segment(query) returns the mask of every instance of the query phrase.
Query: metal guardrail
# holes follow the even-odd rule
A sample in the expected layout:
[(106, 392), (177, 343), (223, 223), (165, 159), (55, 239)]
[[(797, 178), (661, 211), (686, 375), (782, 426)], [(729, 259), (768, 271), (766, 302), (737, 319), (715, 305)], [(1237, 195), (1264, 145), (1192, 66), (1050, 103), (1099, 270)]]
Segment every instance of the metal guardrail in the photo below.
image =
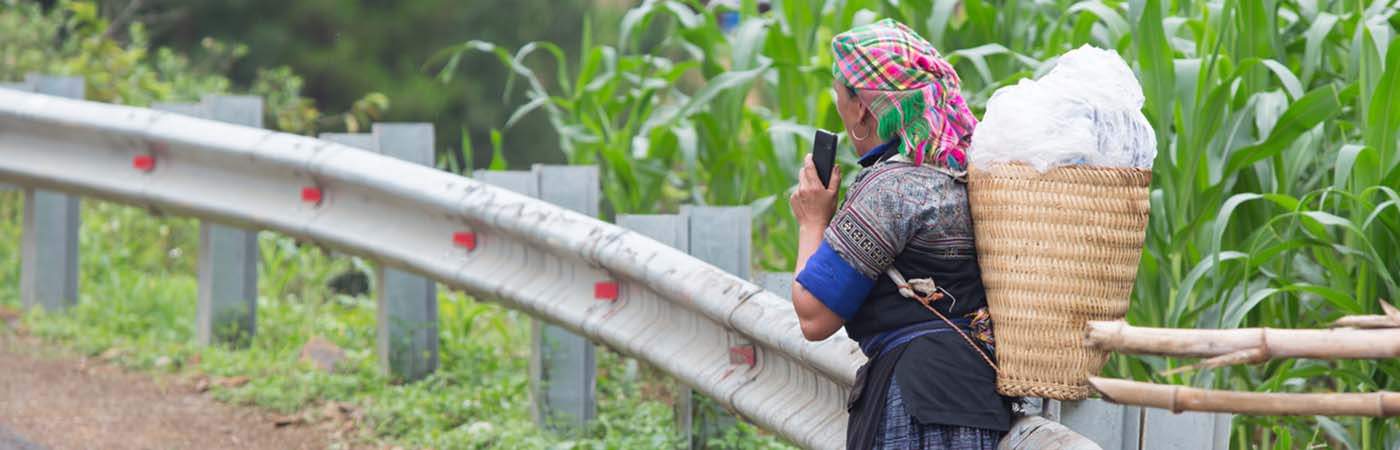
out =
[[(864, 357), (843, 333), (815, 344), (802, 338), (789, 303), (758, 286), (637, 233), (515, 193), (441, 171), (331, 142), (144, 109), (74, 100), (0, 89), (0, 181), (87, 196), (142, 207), (157, 213), (192, 216), (244, 227), (277, 231), (425, 275), (482, 298), (493, 299), (582, 334), (660, 368), (764, 428), (806, 448), (840, 448), (846, 430), (845, 393)], [(752, 358), (731, 358), (730, 331), (753, 341)], [(596, 295), (615, 286), (616, 296)], [(470, 235), (472, 246), (458, 245)]]

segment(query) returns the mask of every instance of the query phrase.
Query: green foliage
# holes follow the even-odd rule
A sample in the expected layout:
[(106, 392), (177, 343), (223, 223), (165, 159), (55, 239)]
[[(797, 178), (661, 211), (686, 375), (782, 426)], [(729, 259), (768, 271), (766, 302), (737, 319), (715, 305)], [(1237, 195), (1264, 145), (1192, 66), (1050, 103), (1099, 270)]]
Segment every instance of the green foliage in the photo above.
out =
[[(884, 16), (900, 20), (930, 39), (961, 72), (965, 96), (978, 114), (995, 89), (1050, 69), (1056, 56), (1085, 43), (1118, 51), (1135, 69), (1146, 96), (1145, 114), (1157, 130), (1159, 155), (1154, 168), (1151, 221), (1129, 319), (1134, 324), (1188, 328), (1321, 327), (1342, 314), (1376, 313), (1378, 299), (1400, 299), (1400, 269), (1400, 149), (1398, 144), (1400, 85), (1399, 16), (1395, 2), (1242, 1), (991, 1), (985, 0), (773, 2), (773, 11), (760, 15), (754, 1), (742, 1), (740, 25), (727, 32), (719, 29), (716, 10), (677, 0), (649, 0), (624, 15), (616, 40), (585, 42), (574, 60), (543, 65), (550, 68), (572, 64), (573, 81), (556, 87), (544, 81), (528, 58), (551, 45), (534, 42), (514, 52), (479, 41), (446, 50), (442, 74), (449, 76), (463, 53), (494, 53), (512, 76), (524, 79), (525, 98), (513, 117), (544, 110), (571, 162), (601, 164), (609, 209), (619, 213), (670, 212), (682, 203), (756, 204), (756, 264), (768, 269), (790, 268), (795, 250), (795, 225), (786, 208), (771, 206), (792, 186), (813, 126), (840, 130), (831, 95), (829, 39), (836, 33)], [(1395, 361), (1286, 361), (1163, 377), (1157, 374), (1184, 362), (1169, 359), (1114, 356), (1106, 372), (1112, 376), (1243, 390), (1299, 392), (1346, 392), (1400, 389), (1400, 364)], [(1393, 425), (1374, 418), (1237, 418), (1237, 448), (1302, 447), (1391, 448), (1400, 438)]]
[[(440, 47), (469, 39), (486, 39), (516, 47), (536, 38), (568, 43), (579, 39), (584, 11), (606, 15), (614, 7), (589, 0), (406, 0), (388, 1), (302, 0), (191, 1), (180, 0), (104, 0), (105, 16), (118, 16), (129, 7), (149, 25), (152, 42), (191, 53), (200, 50), (200, 41), (207, 37), (245, 45), (249, 52), (223, 72), (238, 85), (251, 85), (262, 68), (288, 66), (306, 80), (304, 94), (329, 110), (349, 110), (363, 92), (384, 92), (395, 104), (382, 118), (387, 121), (429, 121), (435, 123), (439, 150), (456, 146), (465, 130), (476, 143), (487, 143), (490, 128), (505, 121), (510, 112), (499, 100), (506, 74), (493, 70), (492, 62), (483, 55), (462, 61), (473, 82), (445, 86), (434, 81), (433, 74), (421, 66)], [(511, 160), (517, 164), (559, 160), (549, 123), (530, 117), (511, 129), (507, 136)], [(485, 167), (486, 153), (476, 162), (458, 160), (457, 152), (441, 152), (458, 166)]]
[[(88, 0), (63, 0), (47, 11), (37, 3), (17, 0), (2, 0), (0, 4), (0, 80), (20, 80), (30, 73), (82, 76), (86, 83), (86, 97), (90, 100), (145, 106), (158, 102), (194, 102), (206, 95), (233, 93), (233, 84), (224, 74), (238, 61), (249, 56), (249, 47), (208, 38), (198, 40), (198, 56), (194, 58), (165, 47), (152, 47), (146, 25), (136, 22), (119, 31), (107, 18), (98, 15), (98, 6)], [(270, 124), (283, 131), (307, 134), (330, 130), (366, 130), (370, 122), (383, 116), (389, 105), (388, 97), (380, 93), (370, 93), (357, 100), (341, 114), (323, 114), (310, 99), (303, 96), (304, 81), (287, 66), (258, 70), (246, 93), (264, 96)], [(124, 41), (114, 37), (118, 31), (125, 37)]]

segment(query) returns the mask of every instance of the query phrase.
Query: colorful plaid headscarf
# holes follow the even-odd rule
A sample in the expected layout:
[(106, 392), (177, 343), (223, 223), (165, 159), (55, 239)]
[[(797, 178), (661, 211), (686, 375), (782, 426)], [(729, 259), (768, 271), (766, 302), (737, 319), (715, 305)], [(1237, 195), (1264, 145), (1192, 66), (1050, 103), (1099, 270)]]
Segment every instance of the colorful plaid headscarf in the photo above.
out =
[(899, 153), (921, 165), (928, 156), (957, 172), (965, 171), (967, 150), (977, 121), (960, 94), (959, 79), (953, 67), (945, 61), (931, 44), (905, 25), (889, 18), (875, 23), (858, 27), (833, 37), (832, 44), (835, 60), (833, 70), (835, 76), (853, 89), (876, 117), (878, 126), (877, 134), (882, 141), (887, 141), (898, 135), (901, 139)]

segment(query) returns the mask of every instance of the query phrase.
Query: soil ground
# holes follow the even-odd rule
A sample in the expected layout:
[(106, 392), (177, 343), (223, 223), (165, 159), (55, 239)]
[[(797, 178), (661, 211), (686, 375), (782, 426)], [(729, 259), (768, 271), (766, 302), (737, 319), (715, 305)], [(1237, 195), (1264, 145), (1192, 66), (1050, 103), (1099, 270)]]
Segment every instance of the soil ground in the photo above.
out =
[(228, 449), (277, 450), (343, 448), (351, 447), (336, 441), (333, 426), (296, 424), (280, 427), (275, 425), (276, 415), (258, 408), (227, 405), (198, 392), (194, 384), (173, 375), (134, 373), (93, 358), (82, 357), (32, 337), (8, 333), (0, 323), (0, 450), (111, 449), (115, 450)]

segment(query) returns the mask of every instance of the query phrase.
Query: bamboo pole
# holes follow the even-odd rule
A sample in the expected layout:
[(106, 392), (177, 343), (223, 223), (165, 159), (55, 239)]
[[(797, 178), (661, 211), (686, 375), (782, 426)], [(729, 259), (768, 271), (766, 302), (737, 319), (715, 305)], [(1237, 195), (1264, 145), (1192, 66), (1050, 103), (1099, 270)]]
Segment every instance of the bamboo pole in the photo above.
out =
[(1400, 417), (1400, 393), (1390, 392), (1360, 393), (1326, 393), (1308, 394), (1240, 392), (1203, 389), (1172, 385), (1164, 385), (1090, 376), (1089, 383), (1108, 400), (1114, 403), (1167, 409), (1177, 413), (1185, 411), (1222, 412), (1250, 415), (1285, 416), (1308, 416), (1312, 415), (1341, 416)]
[[(1371, 359), (1400, 358), (1400, 328), (1378, 329), (1283, 329), (1261, 328), (1235, 329), (1180, 329), (1136, 327), (1121, 321), (1090, 321), (1085, 344), (1099, 350), (1152, 355), (1207, 358), (1231, 354), (1253, 362), (1284, 358), (1337, 359)], [(1252, 352), (1263, 352), (1259, 356)]]

